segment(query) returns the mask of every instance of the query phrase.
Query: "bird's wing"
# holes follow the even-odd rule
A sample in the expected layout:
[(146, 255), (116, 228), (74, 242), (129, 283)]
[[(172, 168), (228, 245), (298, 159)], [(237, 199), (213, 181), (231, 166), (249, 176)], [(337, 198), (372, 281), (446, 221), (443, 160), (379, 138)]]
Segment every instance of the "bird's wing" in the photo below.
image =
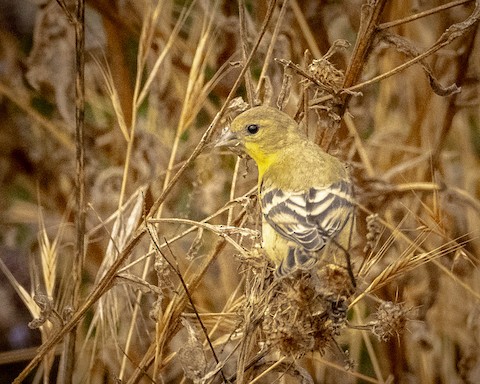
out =
[(313, 252), (321, 250), (329, 240), (333, 238), (341, 231), (348, 221), (352, 213), (353, 207), (351, 183), (345, 181), (340, 181), (329, 186), (320, 188), (312, 188), (302, 192), (292, 192), (274, 188), (262, 189), (261, 197), (264, 218), (281, 236), (298, 244), (308, 252)]

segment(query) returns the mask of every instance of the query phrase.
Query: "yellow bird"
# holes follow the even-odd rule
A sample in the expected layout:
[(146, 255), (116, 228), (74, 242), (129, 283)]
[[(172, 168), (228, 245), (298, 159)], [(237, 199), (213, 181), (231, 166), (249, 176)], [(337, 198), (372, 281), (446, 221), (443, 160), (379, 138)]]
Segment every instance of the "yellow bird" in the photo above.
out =
[(237, 116), (216, 142), (216, 147), (228, 147), (235, 151), (241, 150), (253, 158), (258, 167), (258, 188), (262, 210), (262, 247), (277, 267), (276, 275), (283, 276), (298, 269), (309, 270), (327, 254), (335, 259), (340, 255), (346, 257), (354, 215), (353, 189), (348, 170), (342, 162), (327, 153), (310, 140), (290, 116), (272, 107), (260, 106), (249, 109)]

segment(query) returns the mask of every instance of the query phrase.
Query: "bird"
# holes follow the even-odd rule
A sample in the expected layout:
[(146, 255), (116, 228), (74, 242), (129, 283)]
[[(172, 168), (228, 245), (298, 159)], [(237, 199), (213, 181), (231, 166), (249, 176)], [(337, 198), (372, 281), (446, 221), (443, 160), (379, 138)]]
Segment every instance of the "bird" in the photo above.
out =
[(287, 114), (273, 107), (267, 106), (257, 106), (240, 113), (230, 124), (225, 127), (215, 144), (216, 147), (227, 147), (237, 154), (245, 153), (254, 160), (258, 168), (258, 191), (262, 214), (262, 247), (276, 266), (275, 274), (279, 277), (286, 276), (297, 270), (311, 270), (327, 253), (336, 257), (343, 253), (350, 264), (346, 253), (349, 245), (354, 218), (354, 204), (353, 187), (347, 166), (334, 156), (330, 155), (309, 139), (297, 123)]

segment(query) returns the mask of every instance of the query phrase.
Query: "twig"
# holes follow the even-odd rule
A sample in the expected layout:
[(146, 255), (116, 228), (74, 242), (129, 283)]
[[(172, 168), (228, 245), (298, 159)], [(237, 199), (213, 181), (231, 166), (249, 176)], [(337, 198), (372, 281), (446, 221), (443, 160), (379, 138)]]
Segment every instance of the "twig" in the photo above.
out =
[[(242, 60), (247, 61), (247, 57), (248, 47), (247, 43), (249, 39), (248, 38), (246, 21), (245, 10), (246, 9), (245, 0), (238, 0), (239, 24), (239, 31), (241, 44), (242, 54)], [(253, 90), (253, 80), (250, 72), (246, 71), (244, 75), (245, 83), (248, 104), (253, 105), (255, 96)], [(261, 77), (260, 80), (261, 83)]]
[[(346, 94), (350, 94), (352, 92), (360, 90), (364, 87), (381, 81), (398, 73), (419, 62), (420, 62), (464, 34), (477, 23), (480, 17), (480, 5), (477, 5), (472, 14), (465, 21), (450, 26), (440, 37), (435, 44), (431, 46), (428, 50), (393, 69), (383, 74), (377, 76), (371, 79), (343, 89)], [(310, 100), (310, 106), (316, 105), (332, 99), (334, 95), (327, 95), (322, 97)]]
[(318, 31), (314, 34), (309, 26), (307, 21), (299, 5), (297, 0), (290, 0), (290, 6), (303, 34), (308, 45), (309, 50), (310, 50), (315, 58), (319, 58), (323, 55), (317, 43), (317, 39), (316, 35), (318, 35)]
[[(249, 230), (245, 228), (241, 228), (233, 226), (213, 225), (203, 222), (199, 222), (187, 219), (175, 218), (160, 218), (158, 219), (152, 219), (148, 220), (148, 223), (157, 223), (166, 222), (191, 225), (209, 230), (224, 238), (227, 242), (234, 246), (235, 249), (241, 253), (244, 257), (248, 257), (248, 255), (244, 249), (231, 238), (228, 234), (231, 233), (235, 233), (246, 234), (252, 236), (258, 237), (259, 235), (255, 231)], [(166, 241), (165, 243), (168, 248), (168, 244)]]
[[(378, 21), (379, 21), (386, 3), (386, 0), (378, 0), (367, 4), (363, 5), (361, 11), (361, 20), (362, 18), (360, 29), (356, 42), (350, 63), (346, 71), (343, 87), (349, 90), (355, 84), (360, 75), (367, 60), (366, 59), (370, 51), (377, 29)], [(346, 109), (346, 108), (351, 95), (347, 93), (342, 98), (342, 102), (337, 113), (341, 117)]]
[[(74, 22), (75, 32), (75, 60), (76, 64), (75, 79), (75, 114), (76, 128), (75, 132), (76, 152), (76, 203), (75, 226), (76, 231), (75, 248), (75, 252), (72, 269), (73, 285), (73, 291), (70, 299), (72, 308), (77, 308), (79, 304), (82, 281), (85, 247), (86, 219), (85, 176), (85, 144), (84, 135), (85, 121), (84, 117), (85, 111), (85, 81), (84, 77), (85, 63), (85, 36), (84, 32), (85, 20), (85, 0), (76, 0), (75, 19), (66, 8), (64, 1), (59, 1), (70, 20)], [(75, 366), (76, 325), (70, 332), (66, 340), (65, 348), (63, 380), (67, 384), (72, 383)]]
[(288, 0), (283, 0), (280, 10), (270, 42), (268, 48), (261, 71), (259, 78), (259, 81), (255, 90), (255, 97), (257, 98), (268, 69), (276, 42), (277, 42), (278, 35), (280, 31), (280, 28), (286, 12)]
[[(153, 243), (156, 249), (159, 253), (172, 269), (175, 273), (179, 279), (189, 302), (201, 327), (211, 351), (215, 361), (218, 365), (219, 361), (214, 348), (211, 341), (206, 328), (197, 310), (187, 285), (184, 279), (177, 263), (174, 265), (163, 253), (160, 248), (158, 243), (155, 239), (154, 232), (147, 222), (147, 229), (149, 233)], [(173, 251), (172, 251), (168, 242), (166, 238), (164, 240), (170, 253), (173, 255)], [(220, 372), (224, 382), (227, 381), (222, 370)], [(174, 257), (175, 261), (177, 259)]]
[(292, 69), (300, 75), (304, 77), (310, 81), (323, 90), (327, 91), (328, 92), (332, 93), (335, 91), (330, 87), (328, 87), (324, 84), (319, 81), (313, 76), (298, 65), (294, 63), (290, 60), (280, 59), (275, 58), (275, 62), (276, 61), (281, 64), (286, 68), (288, 68)]
[(417, 20), (442, 11), (448, 9), (474, 1), (475, 0), (457, 0), (425, 11), (417, 13), (413, 15), (397, 20), (380, 24), (377, 28), (380, 31), (386, 29), (391, 28), (395, 26), (405, 24), (415, 20)]

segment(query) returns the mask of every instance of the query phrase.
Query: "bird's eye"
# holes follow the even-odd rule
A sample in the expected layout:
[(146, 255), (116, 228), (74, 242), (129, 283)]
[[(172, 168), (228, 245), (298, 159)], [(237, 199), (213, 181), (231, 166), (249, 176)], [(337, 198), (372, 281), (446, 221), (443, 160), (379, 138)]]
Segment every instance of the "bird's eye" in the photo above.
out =
[(259, 130), (259, 126), (256, 124), (251, 124), (246, 127), (247, 131), (251, 134), (256, 134)]

